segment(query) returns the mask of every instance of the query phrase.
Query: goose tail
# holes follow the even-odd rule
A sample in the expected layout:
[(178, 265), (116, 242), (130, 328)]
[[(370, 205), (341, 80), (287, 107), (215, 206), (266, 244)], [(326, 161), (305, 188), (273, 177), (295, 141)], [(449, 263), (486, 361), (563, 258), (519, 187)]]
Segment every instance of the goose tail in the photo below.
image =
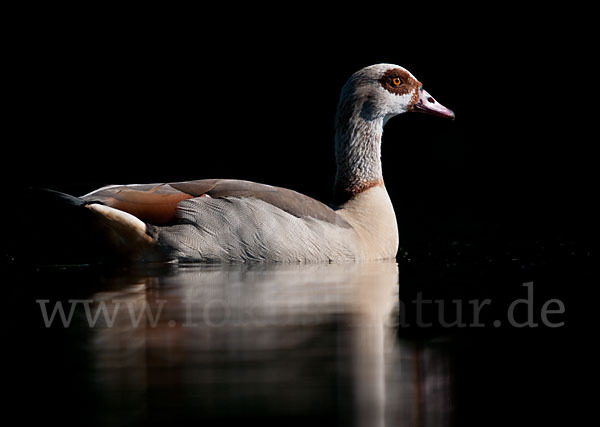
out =
[(20, 192), (18, 196), (12, 198), (11, 209), (4, 209), (2, 221), (5, 228), (4, 260), (10, 263), (44, 265), (123, 263), (164, 261), (156, 242), (157, 229), (128, 213), (95, 202), (85, 201), (80, 198), (49, 189), (30, 188)]

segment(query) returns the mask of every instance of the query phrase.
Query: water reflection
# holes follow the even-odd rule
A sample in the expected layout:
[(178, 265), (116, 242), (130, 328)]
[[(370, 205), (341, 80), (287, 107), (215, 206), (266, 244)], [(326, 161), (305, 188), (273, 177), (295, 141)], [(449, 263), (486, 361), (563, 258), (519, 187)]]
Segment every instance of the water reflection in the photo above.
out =
[(253, 420), (268, 424), (296, 424), (377, 426), (396, 425), (437, 426), (448, 425), (451, 410), (448, 360), (442, 346), (431, 346), (398, 339), (398, 270), (395, 262), (356, 264), (185, 266), (158, 272), (144, 271), (111, 279), (103, 291), (94, 294), (76, 309), (75, 321), (90, 334), (87, 351), (91, 357), (87, 368), (97, 393), (99, 425), (146, 424), (173, 424), (179, 421), (234, 422)]

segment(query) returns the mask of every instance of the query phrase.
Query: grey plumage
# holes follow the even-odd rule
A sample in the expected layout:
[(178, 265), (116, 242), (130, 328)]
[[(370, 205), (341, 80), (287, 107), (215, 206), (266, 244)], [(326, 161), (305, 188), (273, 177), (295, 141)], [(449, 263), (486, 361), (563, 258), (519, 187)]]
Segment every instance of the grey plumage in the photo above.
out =
[(249, 197), (235, 197), (211, 198), (203, 197), (184, 201), (179, 204), (175, 224), (160, 228), (158, 236), (159, 245), (179, 259), (185, 261), (218, 262), (236, 262), (257, 261), (280, 262), (314, 262), (349, 261), (357, 258), (357, 236), (352, 228), (338, 226), (329, 222), (308, 216), (298, 217), (260, 199)]

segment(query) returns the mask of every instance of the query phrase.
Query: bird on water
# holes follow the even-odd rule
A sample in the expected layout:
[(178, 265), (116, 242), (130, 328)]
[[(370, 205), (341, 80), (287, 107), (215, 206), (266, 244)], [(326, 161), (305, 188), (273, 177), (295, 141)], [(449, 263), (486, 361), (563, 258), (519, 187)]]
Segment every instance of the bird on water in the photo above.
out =
[(360, 69), (351, 76), (341, 90), (335, 121), (335, 145), (336, 171), (332, 202), (328, 205), (292, 190), (248, 181), (227, 179), (206, 179), (184, 182), (106, 186), (79, 198), (61, 195), (62, 199), (82, 210), (113, 255), (129, 262), (179, 261), (186, 262), (322, 262), (378, 260), (396, 257), (398, 246), (398, 230), (393, 206), (383, 181), (381, 158), (381, 143), (384, 124), (395, 115), (416, 111), (454, 120), (454, 113), (436, 101), (410, 72), (401, 66), (390, 64), (377, 64)]

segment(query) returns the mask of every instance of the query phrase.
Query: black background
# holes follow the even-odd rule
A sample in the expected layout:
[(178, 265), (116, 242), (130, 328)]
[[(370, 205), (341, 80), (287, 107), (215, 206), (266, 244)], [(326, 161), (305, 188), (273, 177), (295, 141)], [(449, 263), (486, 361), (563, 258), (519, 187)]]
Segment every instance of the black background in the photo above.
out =
[(433, 22), (422, 16), (407, 28), (386, 21), (381, 28), (360, 27), (363, 17), (353, 15), (329, 33), (317, 33), (308, 19), (268, 26), (257, 22), (212, 28), (170, 21), (170, 25), (142, 20), (110, 25), (84, 19), (54, 26), (16, 30), (10, 39), (8, 124), (11, 131), (4, 143), (4, 180), (15, 185), (40, 185), (79, 196), (106, 184), (161, 182), (217, 177), (246, 179), (291, 188), (328, 203), (335, 171), (333, 161), (333, 119), (340, 88), (351, 73), (364, 66), (380, 62), (398, 63), (411, 71), (437, 100), (456, 112), (456, 122), (415, 114), (398, 117), (386, 124), (383, 145), (384, 177), (396, 209), (404, 242), (436, 239), (443, 234), (448, 238), (579, 238), (587, 234), (586, 220), (591, 218), (592, 176), (591, 137), (583, 132), (589, 98), (584, 75), (586, 57), (573, 47), (586, 41), (585, 35), (553, 25), (552, 18), (536, 14), (492, 17), (491, 11), (481, 17), (456, 14)]
[[(79, 196), (106, 184), (160, 182), (209, 178), (237, 178), (288, 187), (328, 203), (334, 178), (333, 121), (340, 88), (353, 72), (372, 63), (389, 62), (407, 67), (439, 102), (456, 112), (455, 122), (413, 113), (394, 118), (385, 127), (382, 150), (384, 178), (398, 217), (401, 250), (399, 254), (401, 297), (408, 302), (420, 291), (433, 298), (491, 298), (509, 303), (525, 296), (521, 283), (535, 281), (540, 305), (549, 298), (559, 298), (567, 304), (566, 327), (559, 330), (499, 330), (469, 331), (466, 339), (457, 339), (456, 425), (531, 425), (534, 421), (573, 423), (586, 407), (581, 386), (594, 366), (583, 363), (593, 320), (584, 318), (583, 300), (593, 301), (592, 264), (595, 184), (594, 134), (585, 129), (595, 120), (589, 75), (591, 50), (584, 10), (529, 10), (507, 5), (447, 10), (435, 16), (416, 4), (346, 9), (327, 18), (322, 10), (299, 15), (297, 9), (274, 15), (267, 9), (208, 11), (149, 18), (148, 11), (70, 14), (58, 10), (61, 19), (51, 19), (42, 11), (31, 11), (8, 32), (4, 66), (8, 70), (2, 178), (8, 191), (37, 185)], [(408, 330), (400, 335), (427, 339), (435, 332)]]

